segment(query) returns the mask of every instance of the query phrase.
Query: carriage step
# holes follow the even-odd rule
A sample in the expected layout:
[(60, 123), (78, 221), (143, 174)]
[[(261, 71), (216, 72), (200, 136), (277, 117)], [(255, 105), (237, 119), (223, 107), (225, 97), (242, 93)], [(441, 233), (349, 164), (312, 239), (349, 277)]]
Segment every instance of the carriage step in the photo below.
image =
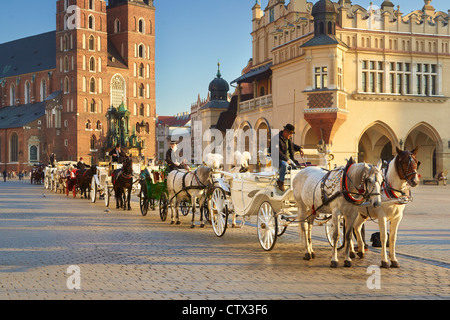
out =
[(292, 221), (296, 220), (298, 216), (295, 214), (282, 214), (281, 217), (281, 219), (285, 220)]

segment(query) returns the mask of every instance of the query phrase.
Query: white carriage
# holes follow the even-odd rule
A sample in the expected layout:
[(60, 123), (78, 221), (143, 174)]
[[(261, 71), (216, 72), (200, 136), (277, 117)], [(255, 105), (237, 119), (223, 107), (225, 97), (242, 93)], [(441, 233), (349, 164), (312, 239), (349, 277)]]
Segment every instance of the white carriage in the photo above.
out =
[[(97, 174), (93, 176), (91, 184), (91, 202), (96, 202), (96, 194), (99, 193), (101, 198), (103, 198), (105, 202), (105, 206), (109, 207), (111, 197), (113, 194), (114, 185), (113, 187), (112, 177), (115, 170), (121, 169), (123, 165), (115, 162), (111, 163), (106, 162), (104, 163), (100, 163), (97, 169)], [(137, 194), (139, 197), (141, 185), (137, 182), (139, 182), (139, 177), (141, 170), (141, 163), (133, 163), (133, 183), (132, 194)], [(94, 190), (96, 192), (92, 192)]]
[(67, 169), (71, 169), (76, 167), (77, 162), (73, 161), (60, 161), (55, 163), (54, 167), (47, 165), (44, 170), (44, 184), (45, 188), (53, 191), (56, 193), (58, 190), (63, 192), (65, 187), (65, 181), (61, 181), (60, 176), (61, 173), (66, 171)]
[[(259, 243), (264, 250), (269, 251), (274, 247), (278, 236), (282, 235), (289, 225), (298, 225), (296, 203), (292, 191), (291, 182), (295, 175), (302, 169), (288, 169), (285, 179), (286, 192), (281, 192), (277, 187), (278, 172), (272, 171), (253, 173), (248, 172), (242, 173), (232, 173), (224, 171), (216, 171), (215, 184), (210, 197), (209, 204), (211, 222), (215, 234), (220, 237), (225, 234), (228, 224), (228, 219), (231, 214), (234, 226), (236, 219), (240, 218), (241, 227), (252, 217), (256, 216), (256, 224)], [(316, 223), (325, 226), (326, 237), (331, 244), (331, 215), (320, 215), (316, 216)]]

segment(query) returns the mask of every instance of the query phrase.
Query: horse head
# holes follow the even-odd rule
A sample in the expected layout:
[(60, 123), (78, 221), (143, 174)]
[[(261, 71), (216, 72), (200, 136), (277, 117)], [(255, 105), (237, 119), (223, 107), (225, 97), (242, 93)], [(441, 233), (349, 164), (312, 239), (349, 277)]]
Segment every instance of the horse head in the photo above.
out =
[(420, 164), (416, 157), (418, 151), (418, 147), (410, 151), (407, 150), (403, 151), (397, 147), (396, 149), (397, 153), (395, 160), (395, 167), (397, 171), (398, 176), (401, 180), (405, 180), (411, 187), (415, 187), (419, 184), (420, 180), (418, 173), (418, 171)]
[(132, 161), (131, 157), (127, 156), (125, 156), (123, 160), (123, 172), (126, 174), (131, 174), (132, 172)]
[(213, 183), (212, 181), (212, 177), (213, 169), (207, 166), (199, 166), (195, 171), (195, 173), (198, 178), (199, 182), (205, 186)]
[(374, 208), (377, 208), (381, 206), (381, 196), (382, 186), (384, 181), (384, 177), (382, 173), (382, 167), (383, 163), (381, 158), (376, 165), (369, 165), (365, 164), (364, 182), (366, 193), (369, 198), (369, 200)]

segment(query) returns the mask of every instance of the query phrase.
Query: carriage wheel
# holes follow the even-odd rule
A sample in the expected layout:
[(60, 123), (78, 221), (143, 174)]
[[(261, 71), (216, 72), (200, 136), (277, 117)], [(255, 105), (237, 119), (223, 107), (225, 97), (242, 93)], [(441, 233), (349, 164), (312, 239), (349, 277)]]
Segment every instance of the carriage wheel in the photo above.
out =
[(166, 193), (162, 193), (162, 194), (159, 201), (159, 207), (160, 217), (162, 221), (166, 221), (168, 213), (169, 204), (169, 200), (167, 195)]
[(265, 201), (261, 205), (258, 211), (257, 220), (257, 229), (258, 237), (261, 247), (266, 251), (272, 250), (276, 242), (278, 231), (278, 222), (274, 210), (269, 202)]
[(104, 190), (104, 194), (105, 206), (108, 207), (109, 207), (110, 199), (110, 191), (108, 186), (108, 182), (106, 181), (105, 180)]
[(277, 215), (277, 228), (278, 226), (277, 236), (282, 236), (285, 232), (287, 230), (287, 226), (285, 225), (283, 225), (281, 215)]
[[(345, 223), (343, 217), (341, 216), (339, 223), (339, 237), (337, 243), (337, 249), (339, 250), (343, 248), (345, 244)], [(324, 224), (325, 228), (326, 237), (328, 241), (331, 246), (333, 245), (333, 223), (331, 218), (325, 225)]]
[(91, 202), (94, 203), (96, 202), (97, 192), (97, 186), (96, 181), (94, 175), (91, 180), (91, 189), (90, 194), (91, 198)]
[(180, 202), (179, 209), (180, 209), (183, 216), (187, 216), (190, 210), (190, 202), (188, 200), (184, 199)]
[(142, 216), (146, 216), (148, 212), (149, 204), (149, 200), (147, 196), (147, 191), (146, 187), (142, 186), (139, 194), (140, 202), (140, 208)]
[(228, 208), (226, 204), (226, 195), (224, 190), (220, 187), (216, 187), (213, 191), (211, 198), (210, 216), (213, 229), (216, 236), (221, 237), (225, 234), (227, 228), (228, 214)]

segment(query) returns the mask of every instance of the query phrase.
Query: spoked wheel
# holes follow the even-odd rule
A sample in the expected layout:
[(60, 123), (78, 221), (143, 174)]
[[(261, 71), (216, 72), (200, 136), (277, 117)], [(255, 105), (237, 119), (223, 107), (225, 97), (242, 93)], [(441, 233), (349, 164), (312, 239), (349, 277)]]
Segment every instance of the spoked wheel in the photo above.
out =
[(287, 226), (285, 225), (283, 225), (283, 221), (282, 220), (281, 215), (277, 215), (277, 236), (282, 236), (285, 232), (287, 230)]
[(109, 207), (110, 199), (110, 195), (111, 197), (110, 191), (108, 187), (108, 182), (105, 182), (104, 189), (104, 194), (105, 206), (108, 207)]
[(258, 212), (257, 219), (257, 229), (258, 237), (261, 247), (266, 251), (272, 250), (276, 242), (278, 231), (278, 222), (273, 209), (269, 202), (265, 201), (261, 205)]
[[(345, 225), (343, 217), (341, 216), (339, 223), (339, 237), (337, 243), (337, 249), (339, 250), (343, 248), (345, 244)], [(333, 222), (331, 218), (325, 225), (325, 229), (326, 237), (331, 246), (333, 246)]]
[(210, 213), (211, 222), (214, 232), (218, 237), (222, 237), (225, 233), (227, 228), (228, 214), (228, 208), (226, 204), (226, 195), (224, 190), (220, 187), (216, 187), (213, 191), (211, 198)]
[(141, 187), (140, 196), (140, 208), (142, 216), (146, 216), (148, 212), (149, 204), (149, 200), (147, 196), (147, 188), (143, 186)]
[(162, 221), (166, 221), (168, 213), (169, 205), (169, 201), (168, 197), (166, 193), (162, 193), (162, 194), (159, 201), (159, 209), (160, 217)]
[(90, 194), (91, 198), (91, 202), (94, 203), (96, 202), (97, 192), (97, 186), (96, 181), (94, 176), (93, 175), (91, 182), (91, 192)]

